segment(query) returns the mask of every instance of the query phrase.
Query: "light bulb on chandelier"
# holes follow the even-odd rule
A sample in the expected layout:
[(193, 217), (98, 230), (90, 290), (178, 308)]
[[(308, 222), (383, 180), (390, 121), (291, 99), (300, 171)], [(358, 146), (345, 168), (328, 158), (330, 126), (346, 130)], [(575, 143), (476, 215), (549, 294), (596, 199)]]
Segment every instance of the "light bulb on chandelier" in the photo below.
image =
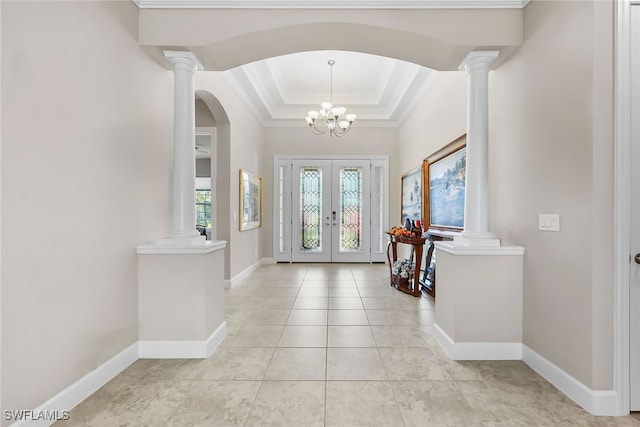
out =
[(345, 134), (351, 129), (352, 125), (356, 118), (356, 114), (346, 114), (346, 108), (342, 107), (336, 107), (332, 105), (333, 83), (333, 79), (332, 68), (335, 63), (335, 60), (329, 60), (328, 64), (330, 67), (330, 102), (322, 102), (320, 111), (310, 111), (307, 113), (306, 122), (313, 133), (317, 135), (322, 135), (329, 131), (330, 136), (335, 136), (339, 137)]

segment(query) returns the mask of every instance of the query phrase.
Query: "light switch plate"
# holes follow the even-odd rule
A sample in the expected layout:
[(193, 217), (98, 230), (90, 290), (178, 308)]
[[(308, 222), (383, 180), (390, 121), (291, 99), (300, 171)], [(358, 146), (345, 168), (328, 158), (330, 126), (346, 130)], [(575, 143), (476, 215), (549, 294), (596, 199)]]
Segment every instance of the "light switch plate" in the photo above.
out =
[(560, 232), (560, 214), (539, 214), (539, 230), (544, 231), (549, 231)]

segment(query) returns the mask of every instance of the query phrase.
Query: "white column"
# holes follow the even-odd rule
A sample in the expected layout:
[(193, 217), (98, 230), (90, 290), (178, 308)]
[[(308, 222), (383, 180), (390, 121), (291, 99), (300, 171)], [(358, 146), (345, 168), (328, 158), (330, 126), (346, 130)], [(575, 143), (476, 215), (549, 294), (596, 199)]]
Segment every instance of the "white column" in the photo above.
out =
[(457, 244), (473, 246), (500, 246), (500, 241), (489, 230), (488, 199), (488, 76), (490, 63), (498, 56), (499, 51), (474, 51), (469, 54), (461, 64), (460, 69), (465, 69), (468, 73), (468, 98), (466, 179), (464, 227), (460, 237), (455, 239)]
[(163, 55), (173, 64), (174, 80), (174, 140), (172, 190), (172, 223), (169, 239), (196, 239), (200, 236), (195, 227), (195, 107), (194, 74), (196, 70), (202, 70), (203, 66), (193, 53), (184, 51), (165, 51)]

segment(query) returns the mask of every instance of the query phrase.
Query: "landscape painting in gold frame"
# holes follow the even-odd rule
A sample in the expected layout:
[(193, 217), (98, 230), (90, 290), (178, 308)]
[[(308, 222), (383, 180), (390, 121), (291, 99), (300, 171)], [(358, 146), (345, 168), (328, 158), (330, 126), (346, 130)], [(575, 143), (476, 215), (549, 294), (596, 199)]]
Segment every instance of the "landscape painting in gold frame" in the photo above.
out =
[(262, 210), (261, 200), (262, 196), (262, 179), (246, 171), (240, 169), (239, 198), (239, 225), (240, 231), (250, 230), (261, 226)]
[(434, 229), (458, 231), (464, 228), (465, 189), (466, 183), (466, 134), (465, 134), (426, 158), (423, 163), (423, 194), (425, 225), (430, 229)]

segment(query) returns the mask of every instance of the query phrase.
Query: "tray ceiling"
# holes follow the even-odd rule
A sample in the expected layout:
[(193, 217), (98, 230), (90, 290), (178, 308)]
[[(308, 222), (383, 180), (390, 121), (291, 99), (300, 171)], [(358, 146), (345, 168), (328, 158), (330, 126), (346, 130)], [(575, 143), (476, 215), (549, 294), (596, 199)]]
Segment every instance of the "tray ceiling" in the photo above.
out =
[(268, 127), (296, 126), (305, 125), (304, 119), (308, 110), (318, 110), (321, 102), (330, 100), (330, 68), (326, 61), (332, 59), (336, 61), (333, 70), (333, 105), (346, 107), (348, 112), (358, 115), (357, 122), (367, 126), (399, 127), (414, 107), (424, 96), (437, 78), (438, 72), (418, 65), (390, 58), (360, 53), (339, 51), (315, 51), (286, 55), (250, 63), (224, 72), (225, 78), (263, 126)]

